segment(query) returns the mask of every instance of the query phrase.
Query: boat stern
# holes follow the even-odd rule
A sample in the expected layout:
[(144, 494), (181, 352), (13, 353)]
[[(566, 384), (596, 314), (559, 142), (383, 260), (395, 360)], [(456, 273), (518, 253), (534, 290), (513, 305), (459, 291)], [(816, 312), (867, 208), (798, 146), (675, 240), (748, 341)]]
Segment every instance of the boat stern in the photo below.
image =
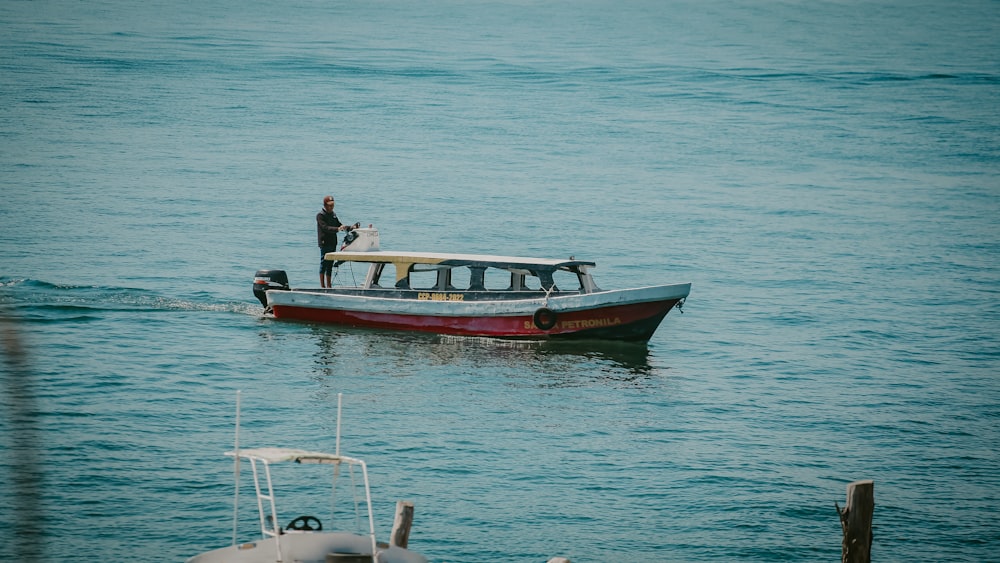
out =
[(262, 304), (266, 310), (268, 306), (266, 291), (270, 290), (290, 290), (288, 278), (286, 272), (282, 270), (258, 270), (255, 274), (253, 282), (253, 294)]

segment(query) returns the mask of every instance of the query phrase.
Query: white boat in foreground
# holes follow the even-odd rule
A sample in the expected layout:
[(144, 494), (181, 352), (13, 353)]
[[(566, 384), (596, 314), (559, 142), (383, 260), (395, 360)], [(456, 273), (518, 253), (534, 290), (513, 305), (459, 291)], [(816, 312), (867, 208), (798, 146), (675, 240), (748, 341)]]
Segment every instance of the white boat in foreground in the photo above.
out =
[(691, 289), (690, 283), (612, 290), (599, 289), (591, 274), (595, 262), (573, 259), (548, 259), (504, 256), (422, 252), (392, 252), (380, 250), (377, 229), (353, 229), (348, 243), (338, 252), (326, 254), (339, 265), (335, 287), (315, 289), (291, 288), (283, 270), (258, 270), (254, 278), (254, 294), (275, 318), (321, 322), (352, 326), (417, 331), (454, 335), (545, 340), (586, 339), (647, 342), (670, 310), (682, 306)]
[[(236, 543), (236, 526), (239, 514), (234, 514), (233, 545), (209, 551), (188, 559), (187, 563), (424, 563), (428, 560), (416, 552), (376, 541), (369, 478), (365, 461), (339, 454), (339, 415), (338, 411), (337, 453), (327, 453), (275, 447), (241, 449), (237, 446), (234, 450), (225, 454), (236, 459), (236, 507), (239, 497), (240, 469), (244, 461), (250, 465), (254, 484), (261, 538), (253, 541)], [(290, 519), (284, 529), (280, 524), (278, 505), (273, 485), (271, 467), (275, 464), (305, 465), (322, 464), (331, 467), (330, 475), (316, 488), (316, 495), (325, 489), (330, 491), (330, 519), (336, 506), (335, 498), (339, 476), (344, 472), (362, 492), (354, 500), (354, 513), (361, 515), (366, 511), (368, 533), (325, 530), (322, 521), (311, 513), (302, 514)]]

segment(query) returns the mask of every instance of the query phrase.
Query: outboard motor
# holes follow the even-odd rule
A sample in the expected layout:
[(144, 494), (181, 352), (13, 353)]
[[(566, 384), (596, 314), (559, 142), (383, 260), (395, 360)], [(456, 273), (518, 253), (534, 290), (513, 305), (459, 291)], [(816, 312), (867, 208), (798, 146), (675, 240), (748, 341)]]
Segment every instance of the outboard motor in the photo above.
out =
[(271, 290), (289, 290), (290, 288), (286, 272), (282, 270), (258, 270), (255, 275), (253, 283), (253, 293), (266, 309), (267, 307), (267, 300), (266, 291)]

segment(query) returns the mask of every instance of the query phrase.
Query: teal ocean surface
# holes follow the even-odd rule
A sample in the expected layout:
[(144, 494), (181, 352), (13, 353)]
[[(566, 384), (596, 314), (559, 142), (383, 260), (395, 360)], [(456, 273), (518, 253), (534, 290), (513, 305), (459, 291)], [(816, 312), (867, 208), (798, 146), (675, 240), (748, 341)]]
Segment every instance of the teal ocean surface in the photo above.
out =
[[(243, 398), (241, 445), (333, 450), (337, 394), (344, 393), (344, 451), (369, 462), (379, 539), (387, 539), (397, 499), (415, 502), (410, 547), (439, 562), (540, 562), (557, 555), (583, 562), (839, 560), (845, 486), (858, 479), (875, 480), (874, 561), (988, 561), (1000, 551), (1000, 6), (996, 1), (486, 1), (94, 2), (8, 0), (0, 4), (0, 299), (3, 392), (0, 560), (177, 561), (232, 542), (232, 449), (237, 390)], [(295, 287), (317, 285), (314, 217), (325, 194), (334, 194), (341, 218), (379, 227), (383, 248), (592, 258), (598, 283), (606, 289), (692, 281), (684, 313), (671, 312), (647, 346), (523, 344), (279, 322), (265, 318), (250, 289), (257, 268), (284, 268)], [(239, 529), (241, 541), (258, 537), (250, 523)]]

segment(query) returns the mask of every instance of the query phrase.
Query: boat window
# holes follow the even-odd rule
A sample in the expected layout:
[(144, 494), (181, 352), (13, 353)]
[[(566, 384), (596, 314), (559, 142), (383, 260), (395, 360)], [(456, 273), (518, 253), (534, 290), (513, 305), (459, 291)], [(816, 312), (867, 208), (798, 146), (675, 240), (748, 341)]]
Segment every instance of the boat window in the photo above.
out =
[(511, 268), (507, 270), (509, 273), (509, 280), (508, 289), (515, 291), (521, 291), (538, 290), (541, 286), (540, 280), (535, 276), (535, 272), (529, 270), (516, 268)]
[(405, 289), (405, 277), (402, 281), (404, 286), (397, 286), (397, 271), (396, 264), (392, 263), (379, 263), (369, 275), (371, 278), (371, 283), (370, 287), (377, 288), (400, 288)]
[(380, 280), (384, 274), (384, 279), (389, 281), (389, 286), (393, 285), (395, 279), (394, 272), (394, 267), (390, 264), (376, 263), (370, 268), (366, 282), (367, 287), (378, 288), (382, 287)]
[[(396, 264), (390, 262), (376, 263), (373, 268), (368, 272), (369, 283), (368, 287), (378, 289), (385, 288), (410, 289), (406, 284), (406, 276), (398, 284), (396, 281)], [(408, 264), (399, 264), (404, 267)]]
[(409, 273), (410, 288), (422, 290), (432, 290), (437, 288), (438, 282), (438, 271), (436, 268), (432, 269), (422, 268), (415, 268)]
[(511, 276), (509, 271), (495, 268), (486, 268), (483, 282), (486, 289), (493, 291), (508, 290), (511, 284)]
[(451, 269), (451, 273), (450, 286), (446, 289), (453, 290), (466, 290), (471, 287), (472, 271), (467, 267), (458, 267)]
[(557, 288), (562, 291), (577, 291), (582, 289), (581, 282), (577, 273), (566, 270), (560, 269), (553, 272), (553, 280)]

